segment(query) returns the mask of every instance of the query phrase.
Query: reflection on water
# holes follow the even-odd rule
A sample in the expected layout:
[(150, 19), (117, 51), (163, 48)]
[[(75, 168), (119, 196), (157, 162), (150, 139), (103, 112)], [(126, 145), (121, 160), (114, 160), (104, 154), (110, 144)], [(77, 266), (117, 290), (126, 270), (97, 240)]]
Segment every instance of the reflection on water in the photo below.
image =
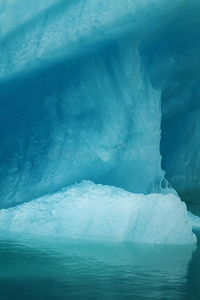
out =
[(13, 300), (20, 299), (24, 300), (69, 299), (142, 299), (171, 299), (175, 300), (182, 299), (200, 299), (199, 281), (200, 275), (200, 253), (199, 246), (196, 251), (196, 246), (180, 246), (124, 244), (112, 243), (105, 244), (68, 241), (60, 239), (47, 239), (33, 238), (21, 236), (9, 236), (1, 233), (0, 240), (0, 300)]

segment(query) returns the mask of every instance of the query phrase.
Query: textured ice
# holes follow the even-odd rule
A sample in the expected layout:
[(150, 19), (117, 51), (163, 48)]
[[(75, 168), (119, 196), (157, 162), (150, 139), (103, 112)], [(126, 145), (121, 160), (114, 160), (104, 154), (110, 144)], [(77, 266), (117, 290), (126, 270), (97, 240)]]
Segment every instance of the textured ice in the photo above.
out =
[(121, 189), (109, 186), (97, 185), (91, 182), (84, 181), (84, 182), (74, 185), (55, 194), (45, 196), (36, 200), (8, 209), (4, 209), (0, 211), (0, 228), (3, 230), (28, 233), (49, 236), (64, 236), (69, 238), (106, 241), (122, 241), (144, 243), (179, 244), (191, 244), (196, 243), (196, 237), (192, 232), (192, 228), (187, 215), (186, 205), (176, 196), (172, 194), (165, 195), (159, 194), (142, 195), (129, 193)]
[[(167, 14), (176, 9), (182, 1), (178, 0), (175, 3), (171, 0), (163, 0), (161, 4), (154, 0), (146, 0), (138, 1), (127, 0), (125, 5), (123, 0), (106, 0), (68, 1), (62, 0), (51, 6), (54, 1), (51, 0), (49, 4), (46, 0), (38, 1), (28, 9), (25, 1), (16, 2), (16, 8), (10, 5), (10, 1), (5, 0), (3, 5), (5, 13), (5, 19), (7, 16), (6, 3), (8, 3), (8, 16), (11, 12), (11, 25), (15, 30), (0, 40), (0, 79), (7, 79), (19, 73), (37, 68), (41, 68), (53, 61), (68, 57), (69, 58), (88, 52), (93, 51), (104, 43), (114, 39), (118, 39), (122, 36), (129, 34), (134, 36), (135, 42), (148, 32), (153, 32), (158, 25), (161, 17), (163, 21), (168, 19)], [(23, 7), (20, 12), (21, 5), (26, 6), (25, 11), (25, 17), (28, 10), (31, 18), (23, 17)], [(2, 20), (2, 26), (4, 29), (4, 17)], [(146, 25), (152, 20), (151, 26)], [(16, 22), (19, 13), (20, 20)], [(46, 7), (48, 9), (41, 9)]]
[[(11, 31), (15, 29), (23, 23), (27, 22), (31, 19), (36, 15), (49, 7), (53, 4), (59, 1), (57, 0), (39, 0), (29, 1), (27, 6), (27, 0), (1, 0), (0, 3), (0, 34), (3, 36), (7, 34)], [(69, 2), (69, 0), (66, 1)]]

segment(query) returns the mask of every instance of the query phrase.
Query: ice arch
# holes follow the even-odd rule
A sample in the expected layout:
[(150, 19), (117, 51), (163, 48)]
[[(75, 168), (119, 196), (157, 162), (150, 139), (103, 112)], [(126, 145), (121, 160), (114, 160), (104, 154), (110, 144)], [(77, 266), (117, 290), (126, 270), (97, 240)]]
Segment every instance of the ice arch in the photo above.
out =
[[(195, 174), (181, 177), (183, 164), (172, 157), (169, 144), (174, 155), (179, 155), (180, 145), (187, 164), (194, 165), (193, 154), (197, 152), (198, 143), (192, 139), (187, 144), (187, 153), (185, 151), (186, 142), (179, 132), (181, 119), (198, 107), (198, 101), (190, 103), (188, 93), (198, 96), (198, 88), (199, 12), (199, 5), (197, 1), (126, 1), (86, 1), (37, 1), (28, 11), (24, 1), (16, 1), (6, 0), (1, 3), (0, 25), (1, 29), (0, 48), (0, 98), (2, 109), (0, 113), (1, 126), (0, 173), (1, 198), (0, 207), (8, 207), (57, 190), (72, 183), (85, 179), (100, 183), (118, 186), (135, 193), (163, 192), (169, 189), (168, 184), (162, 185), (164, 173), (161, 167), (160, 142), (160, 132), (161, 116), (163, 133), (161, 152), (163, 157), (163, 168), (169, 181), (179, 190), (196, 188), (198, 184), (198, 167), (194, 169)], [(189, 121), (185, 123), (187, 136), (191, 137), (194, 131), (192, 123)], [(87, 159), (87, 155), (95, 152), (95, 159)], [(194, 118), (198, 129), (198, 109)], [(170, 131), (172, 117), (174, 130)], [(191, 156), (186, 154), (192, 149)], [(5, 22), (7, 15), (9, 22)]]

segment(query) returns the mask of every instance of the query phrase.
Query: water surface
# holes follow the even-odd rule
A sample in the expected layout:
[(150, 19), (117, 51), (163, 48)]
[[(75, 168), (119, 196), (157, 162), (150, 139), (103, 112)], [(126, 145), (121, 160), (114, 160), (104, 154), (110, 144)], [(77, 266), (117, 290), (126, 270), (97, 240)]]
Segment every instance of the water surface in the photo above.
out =
[[(51, 238), (27, 237), (19, 235), (9, 235), (1, 232), (0, 237), (0, 300), (28, 300), (91, 299), (121, 299), (134, 299), (138, 300), (147, 299), (171, 299), (175, 300), (184, 299), (192, 299), (196, 300), (200, 299), (200, 242), (197, 246), (142, 245), (126, 243), (122, 244), (116, 243), (93, 243), (78, 241), (73, 241)], [(200, 240), (200, 232), (197, 232), (198, 240)]]

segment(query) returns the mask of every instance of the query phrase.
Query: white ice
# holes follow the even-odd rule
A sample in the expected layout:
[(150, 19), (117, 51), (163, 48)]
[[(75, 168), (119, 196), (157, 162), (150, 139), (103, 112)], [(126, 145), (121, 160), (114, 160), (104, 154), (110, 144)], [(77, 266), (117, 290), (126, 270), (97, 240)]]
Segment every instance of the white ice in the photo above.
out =
[(104, 241), (109, 241), (166, 244), (192, 244), (196, 243), (196, 237), (192, 232), (192, 227), (189, 221), (185, 204), (181, 202), (180, 198), (172, 194), (165, 195), (161, 194), (154, 194), (146, 195), (129, 193), (119, 188), (109, 186), (97, 185), (89, 181), (84, 181), (79, 184), (75, 184), (52, 195), (47, 195), (31, 202), (20, 205), (13, 208), (0, 210), (0, 230), (28, 233), (47, 236), (63, 236), (68, 238)]

